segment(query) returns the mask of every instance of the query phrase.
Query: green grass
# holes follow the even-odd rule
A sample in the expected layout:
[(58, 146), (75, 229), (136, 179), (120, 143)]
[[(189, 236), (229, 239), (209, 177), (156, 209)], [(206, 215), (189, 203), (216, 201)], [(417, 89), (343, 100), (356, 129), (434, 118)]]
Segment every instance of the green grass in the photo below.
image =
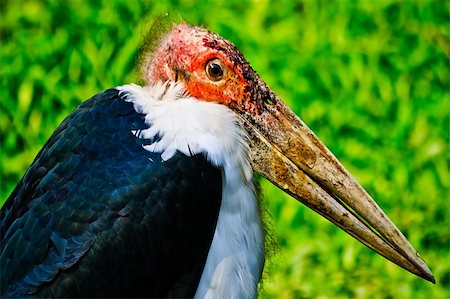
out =
[(262, 298), (450, 298), (449, 135), (449, 4), (445, 1), (282, 1), (213, 1), (209, 2), (175, 1), (168, 3), (161, 1), (4, 1), (0, 1), (0, 78), (1, 181), (0, 202), (4, 202), (46, 140), (62, 120), (82, 101), (109, 87), (137, 81), (133, 67), (138, 47), (152, 19), (168, 11), (192, 24), (202, 25), (233, 41), (272, 89), (288, 103), (316, 133), (378, 202), (426, 260), (436, 276), (437, 284), (433, 285), (412, 275), (375, 254), (329, 223), (264, 181), (262, 185), (280, 247), (266, 271)]

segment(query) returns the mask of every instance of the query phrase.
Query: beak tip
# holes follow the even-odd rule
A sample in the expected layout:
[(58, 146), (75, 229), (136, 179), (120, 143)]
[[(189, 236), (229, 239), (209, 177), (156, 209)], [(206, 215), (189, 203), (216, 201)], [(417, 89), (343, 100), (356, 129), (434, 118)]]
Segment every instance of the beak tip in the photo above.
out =
[(434, 284), (436, 284), (436, 283), (435, 279), (433, 275), (431, 275), (431, 277), (429, 281)]
[(434, 276), (431, 270), (425, 262), (420, 256), (417, 252), (416, 254), (419, 259), (421, 263), (419, 266), (420, 272), (420, 277), (434, 284), (436, 284), (436, 281)]
[(416, 275), (434, 284), (436, 284), (436, 281), (434, 276), (432, 272), (426, 264), (422, 259), (420, 259), (423, 263), (419, 266), (416, 269), (420, 272), (415, 272)]
[(423, 274), (421, 277), (430, 282), (434, 284), (436, 284), (436, 281), (434, 276), (431, 271), (428, 271), (424, 273)]

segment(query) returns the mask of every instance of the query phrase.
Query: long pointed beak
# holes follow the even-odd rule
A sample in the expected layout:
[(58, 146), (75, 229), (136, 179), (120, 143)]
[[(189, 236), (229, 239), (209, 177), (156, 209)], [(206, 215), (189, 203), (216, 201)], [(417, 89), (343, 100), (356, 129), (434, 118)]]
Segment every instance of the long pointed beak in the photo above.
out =
[(271, 91), (267, 92), (267, 88), (264, 83), (264, 90), (265, 98), (269, 94), (270, 98), (257, 116), (246, 113), (238, 113), (249, 136), (253, 169), (264, 176), (277, 186), (324, 217), (373, 250), (403, 268), (435, 284), (433, 274), (410, 243), (366, 191), (362, 188), (337, 159), (306, 125)]

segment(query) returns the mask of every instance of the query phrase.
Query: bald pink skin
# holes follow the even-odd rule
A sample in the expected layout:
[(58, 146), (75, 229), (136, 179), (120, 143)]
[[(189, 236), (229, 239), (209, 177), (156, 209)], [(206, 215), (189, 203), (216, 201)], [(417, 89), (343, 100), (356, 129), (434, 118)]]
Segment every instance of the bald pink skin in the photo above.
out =
[[(235, 110), (253, 114), (260, 114), (264, 108), (266, 102), (276, 102), (276, 97), (259, 77), (236, 47), (230, 42), (210, 31), (199, 27), (192, 27), (186, 24), (181, 24), (175, 26), (158, 47), (149, 62), (143, 65), (142, 73), (145, 81), (149, 86), (159, 81), (182, 81), (188, 93), (195, 98), (206, 101), (217, 102), (224, 104)], [(207, 75), (205, 69), (208, 62), (216, 58), (220, 60), (225, 67), (223, 78), (219, 81), (212, 81)]]

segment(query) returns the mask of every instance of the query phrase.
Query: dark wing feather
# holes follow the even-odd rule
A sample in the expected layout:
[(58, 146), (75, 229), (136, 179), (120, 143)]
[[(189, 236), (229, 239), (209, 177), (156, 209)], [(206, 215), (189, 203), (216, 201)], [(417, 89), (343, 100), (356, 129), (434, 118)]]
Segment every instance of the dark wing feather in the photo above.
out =
[(60, 125), (40, 152), (1, 210), (1, 297), (161, 297), (173, 295), (187, 297), (194, 295), (214, 233), (221, 201), (222, 171), (208, 163), (203, 155), (188, 157), (179, 153), (167, 161), (162, 161), (160, 154), (147, 151), (142, 146), (156, 141), (139, 139), (131, 131), (147, 129), (143, 116), (135, 111), (132, 103), (124, 101), (117, 89), (111, 89), (95, 96), (81, 105)]

